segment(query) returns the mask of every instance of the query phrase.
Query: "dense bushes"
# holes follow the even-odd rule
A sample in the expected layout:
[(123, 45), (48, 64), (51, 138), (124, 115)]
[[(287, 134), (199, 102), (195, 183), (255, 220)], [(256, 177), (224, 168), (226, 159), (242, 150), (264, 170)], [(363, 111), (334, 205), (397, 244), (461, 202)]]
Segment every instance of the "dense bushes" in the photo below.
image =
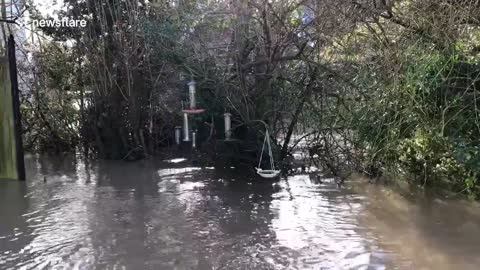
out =
[(354, 117), (357, 123), (358, 138), (356, 146), (367, 151), (364, 162), (377, 166), (390, 173), (406, 173), (410, 179), (420, 185), (439, 186), (463, 193), (475, 198), (480, 190), (477, 184), (480, 174), (480, 155), (478, 155), (480, 131), (477, 101), (480, 72), (480, 67), (477, 62), (465, 58), (459, 50), (452, 48), (447, 51), (440, 51), (426, 47), (424, 43), (416, 43), (398, 52), (396, 62), (402, 66), (395, 74), (368, 91), (369, 95), (367, 102), (352, 104), (355, 109)]
[(72, 53), (63, 48), (47, 42), (42, 48), (42, 53), (33, 55), (34, 67), (30, 69), (20, 71), (22, 75), (29, 74), (25, 76), (21, 77), (22, 87), (27, 87), (22, 93), (22, 118), (24, 129), (24, 143), (27, 151), (55, 152), (72, 151), (79, 141), (80, 136), (79, 131), (80, 117), (76, 95), (78, 88), (75, 82), (75, 68), (71, 63), (74, 59)]
[[(59, 44), (69, 39), (76, 41), (63, 51), (42, 55), (53, 60), (40, 71), (44, 83), (36, 86), (39, 90), (25, 111), (32, 130), (28, 131), (31, 144), (49, 145), (45, 140), (59, 146), (61, 141), (74, 144), (82, 141), (106, 158), (120, 159), (137, 150), (142, 152), (168, 140), (168, 136), (159, 137), (155, 130), (162, 130), (171, 135), (172, 127), (179, 123), (180, 104), (186, 97), (185, 83), (194, 78), (197, 82), (199, 102), (208, 112), (200, 122), (219, 128), (223, 112), (231, 112), (237, 134), (247, 127), (263, 132), (265, 122), (281, 149), (275, 149), (281, 158), (287, 156), (293, 145), (298, 145), (294, 135), (307, 135), (310, 155), (322, 167), (339, 175), (348, 170), (359, 170), (376, 177), (383, 172), (408, 175), (411, 182), (423, 186), (439, 186), (466, 194), (473, 198), (480, 194), (477, 182), (480, 175), (480, 111), (477, 105), (480, 83), (480, 7), (471, 1), (390, 1), (384, 6), (371, 5), (371, 1), (321, 1), (283, 0), (275, 1), (253, 0), (229, 1), (185, 0), (177, 5), (167, 1), (152, 6), (137, 0), (82, 1), (68, 0), (64, 15), (89, 20), (88, 28), (75, 31), (42, 29)], [(37, 126), (38, 119), (51, 126)]]

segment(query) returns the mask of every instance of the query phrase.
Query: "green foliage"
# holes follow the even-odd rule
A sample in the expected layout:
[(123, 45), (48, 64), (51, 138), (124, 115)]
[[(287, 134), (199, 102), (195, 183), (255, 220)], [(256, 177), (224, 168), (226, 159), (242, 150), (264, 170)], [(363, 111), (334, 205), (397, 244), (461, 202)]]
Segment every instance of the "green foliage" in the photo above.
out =
[(183, 63), (185, 60), (186, 53), (182, 49), (182, 45), (178, 42), (180, 38), (180, 29), (178, 29), (178, 26), (169, 21), (165, 21), (160, 23), (157, 21), (151, 21), (145, 20), (143, 23), (143, 29), (145, 36), (145, 40), (147, 44), (151, 47), (154, 52), (152, 61), (161, 62), (168, 61), (179, 65)]
[(46, 43), (42, 48), (42, 55), (37, 58), (38, 69), (42, 71), (38, 79), (39, 86), (34, 89), (23, 96), (22, 119), (26, 128), (24, 135), (25, 144), (28, 151), (68, 151), (74, 148), (79, 139), (79, 113), (77, 101), (78, 86), (75, 82), (75, 74), (74, 67), (71, 63), (74, 57), (69, 52), (53, 43)]
[[(480, 193), (477, 183), (480, 172), (480, 157), (478, 153), (479, 142), (478, 115), (476, 95), (479, 94), (477, 88), (480, 69), (477, 62), (467, 61), (454, 50), (443, 52), (427, 47), (421, 43), (416, 43), (400, 51), (395, 61), (400, 62), (402, 67), (394, 77), (383, 79), (381, 84), (369, 89), (369, 98), (365, 102), (352, 104), (355, 112), (353, 116), (357, 124), (358, 138), (357, 146), (366, 150), (365, 164), (374, 164), (385, 169), (405, 172), (420, 185), (440, 186), (464, 193), (473, 198)], [(369, 83), (372, 78), (362, 77)], [(372, 72), (369, 68), (362, 72)]]

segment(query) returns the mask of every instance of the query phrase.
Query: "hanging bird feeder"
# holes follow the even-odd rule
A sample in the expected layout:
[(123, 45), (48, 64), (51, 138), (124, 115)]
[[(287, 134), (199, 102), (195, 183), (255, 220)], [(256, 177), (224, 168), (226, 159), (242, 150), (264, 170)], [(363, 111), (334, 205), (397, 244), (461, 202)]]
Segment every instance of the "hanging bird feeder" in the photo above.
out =
[(225, 135), (225, 140), (230, 140), (231, 138), (231, 114), (229, 113), (225, 113), (224, 116)]
[[(269, 133), (267, 129), (266, 131), (265, 138), (263, 144), (259, 162), (258, 167), (255, 168), (258, 175), (264, 178), (268, 178), (270, 179), (279, 176), (280, 172), (281, 171), (276, 169), (272, 151)], [(270, 160), (270, 164), (271, 168), (270, 170), (264, 169), (261, 168), (261, 165), (265, 148), (266, 144), (268, 148), (268, 153)]]
[(188, 83), (189, 90), (189, 104), (190, 108), (182, 110), (182, 112), (189, 114), (197, 114), (204, 113), (205, 111), (205, 109), (199, 109), (197, 108), (196, 99), (196, 82), (192, 80), (192, 81)]

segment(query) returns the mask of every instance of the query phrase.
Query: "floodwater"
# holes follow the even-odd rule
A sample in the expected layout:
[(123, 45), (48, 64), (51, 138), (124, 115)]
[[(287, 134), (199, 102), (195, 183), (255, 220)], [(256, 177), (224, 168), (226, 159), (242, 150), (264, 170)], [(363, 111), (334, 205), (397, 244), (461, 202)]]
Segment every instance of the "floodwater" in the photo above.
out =
[(28, 157), (27, 162), (28, 183), (0, 182), (0, 269), (441, 269), (477, 269), (480, 264), (478, 249), (480, 242), (480, 209), (475, 203), (424, 198), (412, 200), (384, 190), (380, 186), (369, 185), (359, 188), (352, 184), (339, 190), (331, 179), (324, 179), (321, 184), (310, 180), (308, 175), (296, 175), (276, 182), (248, 179), (238, 174), (224, 174), (211, 169), (193, 166), (188, 160), (148, 161), (129, 163), (97, 161), (88, 163), (72, 157), (52, 158)]

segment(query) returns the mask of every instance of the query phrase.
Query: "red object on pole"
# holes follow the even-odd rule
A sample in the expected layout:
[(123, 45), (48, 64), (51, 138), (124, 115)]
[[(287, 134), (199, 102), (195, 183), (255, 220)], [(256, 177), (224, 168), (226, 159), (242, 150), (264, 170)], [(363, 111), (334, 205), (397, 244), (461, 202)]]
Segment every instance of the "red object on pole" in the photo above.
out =
[(203, 113), (207, 110), (203, 109), (186, 109), (184, 110), (181, 111), (188, 114), (198, 114)]

